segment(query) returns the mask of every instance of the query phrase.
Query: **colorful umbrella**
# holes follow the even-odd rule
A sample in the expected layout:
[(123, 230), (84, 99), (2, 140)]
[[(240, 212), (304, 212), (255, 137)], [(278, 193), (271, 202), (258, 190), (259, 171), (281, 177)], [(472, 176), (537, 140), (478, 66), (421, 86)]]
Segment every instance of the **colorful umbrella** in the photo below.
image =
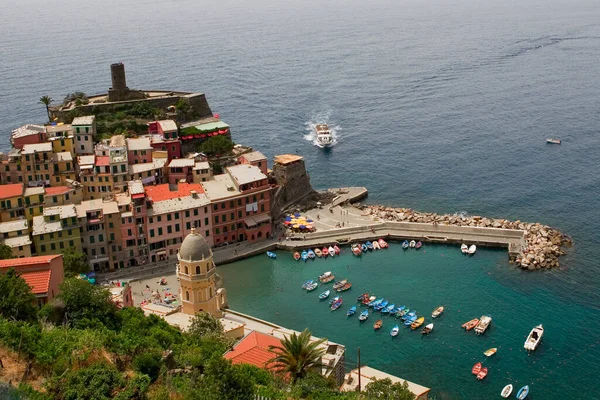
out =
[(302, 229), (306, 229), (306, 226), (304, 225), (300, 225), (299, 228)]
[(297, 224), (295, 224), (291, 227), (298, 229), (299, 227), (299, 225)]
[(301, 217), (301, 214), (299, 213), (295, 213), (294, 216), (298, 218), (299, 217)]

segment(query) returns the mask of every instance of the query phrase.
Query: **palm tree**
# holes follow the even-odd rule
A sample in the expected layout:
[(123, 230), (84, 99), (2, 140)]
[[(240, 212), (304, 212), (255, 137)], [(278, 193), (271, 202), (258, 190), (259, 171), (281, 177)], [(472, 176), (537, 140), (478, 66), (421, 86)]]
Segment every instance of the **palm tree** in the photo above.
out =
[(51, 117), (49, 109), (49, 106), (53, 100), (50, 96), (45, 95), (40, 98), (39, 103), (45, 105), (49, 122), (51, 122)]
[(311, 342), (311, 333), (306, 329), (299, 335), (293, 334), (282, 341), (282, 346), (269, 346), (269, 350), (273, 351), (277, 355), (269, 361), (270, 368), (285, 374), (289, 373), (293, 383), (306, 376), (309, 371), (314, 368), (323, 367), (321, 359), (326, 350), (318, 347), (327, 339), (321, 339), (317, 341)]

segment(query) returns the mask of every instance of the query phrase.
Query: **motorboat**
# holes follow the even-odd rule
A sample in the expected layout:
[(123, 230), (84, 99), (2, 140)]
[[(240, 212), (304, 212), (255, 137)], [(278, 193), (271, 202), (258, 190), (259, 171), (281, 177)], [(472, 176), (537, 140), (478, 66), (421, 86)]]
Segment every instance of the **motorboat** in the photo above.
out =
[(344, 279), (340, 281), (334, 283), (333, 288), (335, 290), (336, 290), (344, 286), (348, 282), (347, 279)]
[(467, 322), (460, 326), (463, 328), (467, 331), (469, 331), (479, 324), (479, 319), (475, 318)]
[(331, 246), (328, 248), (328, 252), (330, 256), (335, 257), (336, 253), (337, 254), (333, 246)]
[(308, 255), (307, 251), (302, 251), (301, 255), (301, 259), (305, 262), (308, 260)]
[(361, 247), (357, 244), (352, 244), (351, 246), (351, 250), (354, 255), (356, 256), (360, 256), (362, 253)]
[(396, 325), (391, 329), (390, 334), (392, 337), (396, 337), (399, 333), (399, 327), (400, 326)]
[(324, 292), (319, 295), (319, 299), (322, 300), (327, 299), (330, 295), (330, 290), (328, 290)]
[(472, 374), (475, 375), (479, 374), (482, 368), (482, 364), (481, 362), (477, 362), (472, 368)]
[(341, 251), (340, 247), (337, 244), (333, 246), (334, 250), (336, 255), (338, 255), (342, 252)]
[(506, 398), (510, 397), (510, 394), (511, 396), (513, 389), (513, 385), (511, 384), (507, 384), (503, 389), (501, 393), (501, 397)]
[(526, 385), (520, 389), (517, 394), (517, 399), (520, 400), (524, 400), (527, 396), (529, 392), (529, 387), (530, 386)]
[(366, 246), (368, 250), (372, 251), (374, 248), (373, 249), (373, 244), (369, 241), (368, 240), (365, 244), (365, 246)]
[(302, 286), (303, 289), (305, 289), (315, 281), (311, 279), (312, 280), (307, 280)]
[(483, 353), (486, 357), (488, 357), (493, 356), (497, 351), (499, 349), (495, 348), (491, 348), (487, 350)]
[(395, 308), (395, 304), (392, 304), (387, 306), (382, 309), (381, 308), (381, 313), (389, 313)]
[(388, 248), (388, 243), (384, 240), (381, 238), (377, 240), (379, 241), (378, 242), (382, 250), (383, 249)]
[(366, 252), (368, 250), (368, 246), (367, 248), (366, 244), (363, 243), (361, 246), (361, 248), (362, 252)]
[(463, 243), (461, 246), (461, 252), (464, 254), (468, 254), (468, 247), (469, 249), (468, 245)]
[(532, 329), (525, 342), (524, 347), (527, 351), (533, 351), (536, 349), (540, 342), (544, 333), (544, 329), (542, 325), (540, 324)]
[(333, 144), (333, 137), (329, 128), (328, 125), (323, 123), (324, 124), (317, 124), (315, 128), (316, 138), (317, 145), (322, 148), (331, 147)]
[(351, 282), (347, 282), (347, 283), (343, 285), (343, 286), (336, 289), (337, 292), (341, 292), (346, 291), (352, 288), (352, 284)]
[(406, 240), (402, 243), (402, 248), (405, 250), (409, 248), (409, 242), (410, 241)]
[(424, 322), (425, 318), (423, 317), (419, 317), (418, 319), (414, 321), (411, 325), (411, 329), (414, 330), (420, 327)]
[(410, 248), (414, 248), (416, 245), (416, 241), (412, 240), (411, 242), (410, 240), (409, 246)]
[(347, 316), (351, 316), (355, 314), (357, 309), (357, 307), (356, 306), (352, 306), (347, 312)]
[(546, 138), (546, 142), (550, 144), (561, 144), (561, 140), (557, 139), (548, 138), (547, 140)]
[(327, 247), (324, 247), (322, 250), (322, 256), (326, 258), (329, 254), (329, 251)]
[(337, 301), (332, 304), (331, 309), (333, 311), (334, 311), (340, 308), (343, 303), (343, 300), (340, 296)]
[(365, 321), (369, 317), (369, 313), (368, 310), (364, 310), (359, 316), (359, 320), (361, 321)]
[(294, 258), (297, 262), (301, 257), (301, 256), (299, 252), (295, 252), (293, 255)]
[(368, 305), (368, 304), (376, 299), (376, 297), (374, 296), (370, 296), (370, 297), (363, 299), (361, 303), (364, 305)]
[(369, 303), (368, 304), (369, 307), (373, 307), (379, 304), (384, 300), (383, 298), (379, 298), (379, 299), (374, 300)]
[(322, 257), (322, 253), (320, 249), (319, 248), (316, 248), (315, 247), (314, 252), (317, 258), (318, 256), (319, 258)]
[(269, 258), (276, 259), (277, 257), (275, 253), (270, 251), (267, 251), (266, 253)]
[(482, 380), (487, 376), (488, 372), (488, 368), (486, 367), (485, 367), (481, 369), (481, 370), (477, 375), (477, 380)]
[(435, 324), (431, 323), (427, 325), (423, 328), (423, 329), (421, 333), (425, 335), (427, 335), (431, 333), (433, 329), (434, 325)]
[(415, 246), (415, 247), (417, 250), (421, 248), (423, 245), (424, 244), (420, 241), (418, 241)]
[(374, 330), (378, 330), (382, 327), (383, 323), (384, 322), (380, 319), (376, 321), (373, 326)]
[(310, 249), (306, 252), (308, 253), (308, 257), (311, 259), (315, 259), (316, 256), (313, 250), (311, 249)]
[(333, 304), (341, 298), (340, 296), (337, 296), (335, 297), (329, 301), (330, 306), (331, 305)]
[(432, 313), (432, 318), (436, 318), (440, 316), (444, 311), (444, 307), (442, 306), (438, 306)]
[(378, 242), (378, 240), (377, 242), (376, 240), (372, 242), (372, 245), (374, 250), (378, 250), (382, 248), (380, 246)]
[(470, 246), (468, 250), (468, 255), (472, 255), (475, 254), (476, 250), (477, 250), (476, 245), (475, 246), (474, 244)]
[(483, 334), (488, 328), (492, 321), (492, 318), (484, 315), (480, 318), (479, 322), (475, 328), (475, 333), (478, 335)]
[(389, 301), (388, 301), (384, 299), (383, 301), (373, 307), (375, 311), (380, 311), (384, 308), (389, 304)]
[(306, 290), (307, 291), (311, 291), (315, 290), (318, 286), (318, 283), (316, 282), (314, 282), (310, 284), (305, 288)]

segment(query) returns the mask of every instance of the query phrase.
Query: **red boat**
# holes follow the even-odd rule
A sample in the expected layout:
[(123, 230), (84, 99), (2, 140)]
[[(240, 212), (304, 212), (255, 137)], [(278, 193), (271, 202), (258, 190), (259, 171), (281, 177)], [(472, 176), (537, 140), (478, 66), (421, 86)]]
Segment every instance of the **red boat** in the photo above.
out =
[(334, 248), (336, 255), (340, 254), (341, 250), (336, 244), (334, 247)]
[(296, 261), (298, 261), (301, 257), (300, 253), (299, 252), (295, 252), (293, 256)]
[(473, 319), (463, 324), (461, 327), (468, 331), (472, 329), (479, 323), (479, 319), (475, 318), (477, 319)]
[(477, 374), (477, 378), (478, 380), (482, 380), (486, 377), (488, 372), (488, 368), (484, 367), (485, 368), (482, 368), (480, 372)]
[(354, 255), (356, 256), (360, 256), (362, 253), (361, 247), (357, 244), (353, 244), (351, 247), (351, 249)]
[(329, 251), (327, 247), (324, 247), (322, 250), (322, 255), (325, 259), (329, 254)]
[(478, 375), (482, 368), (482, 364), (483, 363), (479, 362), (475, 364), (472, 369), (472, 374), (477, 375)]
[(383, 249), (388, 247), (387, 241), (386, 243), (383, 239), (379, 239), (378, 242), (381, 248)]

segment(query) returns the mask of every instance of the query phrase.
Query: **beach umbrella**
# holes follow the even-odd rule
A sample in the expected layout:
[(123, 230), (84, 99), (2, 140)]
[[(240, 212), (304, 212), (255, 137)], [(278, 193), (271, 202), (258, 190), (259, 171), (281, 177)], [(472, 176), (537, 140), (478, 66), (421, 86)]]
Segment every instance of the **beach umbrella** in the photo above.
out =
[(291, 221), (292, 218), (290, 216), (286, 216), (285, 219), (285, 221)]
[(306, 229), (311, 230), (313, 229), (313, 226), (311, 225), (306, 225)]
[(298, 224), (294, 224), (292, 227), (297, 229), (298, 227), (299, 229), (299, 225)]
[(298, 218), (299, 217), (301, 217), (301, 214), (299, 213), (295, 213), (294, 216)]
[(306, 227), (307, 226), (303, 225), (298, 226), (301, 228), (299, 229), (306, 229)]
[(286, 225), (290, 225), (291, 223), (291, 221), (285, 221), (284, 224)]
[(313, 221), (314, 220), (308, 219), (307, 222), (312, 223)]

